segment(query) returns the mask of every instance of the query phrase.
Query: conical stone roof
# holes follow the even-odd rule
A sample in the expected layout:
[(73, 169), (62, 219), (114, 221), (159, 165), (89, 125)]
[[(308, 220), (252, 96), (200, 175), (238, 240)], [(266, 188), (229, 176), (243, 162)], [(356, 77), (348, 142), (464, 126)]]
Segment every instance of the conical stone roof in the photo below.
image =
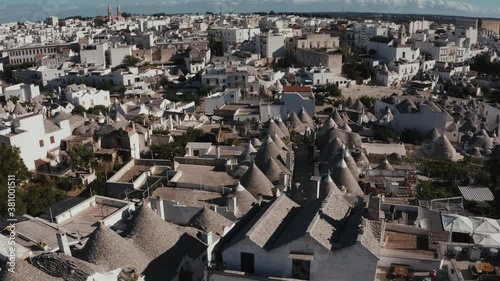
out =
[(331, 177), (329, 173), (322, 179), (322, 180), (320, 184), (320, 197), (325, 197), (329, 194), (332, 193), (338, 195), (342, 194), (341, 190), (339, 189)]
[(256, 199), (260, 195), (273, 196), (272, 190), (274, 186), (264, 174), (257, 166), (254, 162), (240, 180), (242, 186), (244, 186), (248, 192), (250, 192)]
[(354, 196), (365, 196), (359, 185), (357, 181), (349, 169), (344, 159), (341, 159), (335, 167), (333, 171), (333, 179), (337, 186), (342, 189), (343, 187), (346, 191), (346, 192)]
[(283, 150), (287, 150), (287, 146), (277, 134), (275, 134), (271, 136), (271, 138), (278, 148), (279, 149)]
[[(5, 281), (64, 281), (64, 279), (55, 277), (48, 274), (30, 264), (24, 260), (18, 259), (16, 261), (16, 265), (15, 272), (10, 272), (7, 270), (0, 270), (0, 280)], [(2, 263), (0, 263), (0, 268), (6, 269), (7, 267)]]
[(276, 134), (280, 137), (278, 138), (283, 138), (285, 137), (284, 134), (277, 124), (273, 121), (275, 120), (270, 119), (268, 122), (267, 127), (267, 135), (269, 136), (273, 136)]
[(111, 270), (118, 268), (132, 268), (141, 273), (148, 266), (148, 258), (138, 249), (131, 242), (126, 240), (103, 224), (100, 224), (90, 236), (81, 253), (81, 258), (84, 260), (97, 265), (103, 266)]
[(299, 112), (298, 116), (300, 120), (303, 124), (307, 124), (310, 128), (314, 128), (314, 122), (310, 115), (307, 112), (303, 107)]
[(387, 159), (384, 159), (377, 167), (377, 169), (381, 170), (394, 171), (394, 169)]
[(224, 236), (224, 228), (232, 224), (232, 222), (223, 216), (219, 214), (205, 206), (190, 220), (190, 226), (194, 227), (206, 233), (212, 232), (220, 236)]
[(299, 132), (303, 132), (305, 130), (306, 126), (307, 125), (304, 125), (295, 112), (292, 112), (288, 118), (288, 120), (287, 120), (295, 131)]
[(320, 162), (324, 162), (327, 161), (336, 155), (340, 152), (343, 146), (343, 144), (341, 140), (337, 137), (335, 137), (332, 141), (327, 144), (324, 149), (321, 150), (320, 158)]
[(337, 125), (331, 116), (325, 121), (325, 122), (322, 127), (322, 130), (326, 131), (327, 130), (332, 128), (336, 128), (337, 126)]
[(246, 147), (242, 153), (239, 157), (239, 160), (243, 162), (246, 161), (251, 161), (252, 159), (252, 155), (254, 155), (257, 151), (253, 146), (251, 142), (249, 143), (248, 143)]
[(283, 171), (273, 158), (269, 158), (266, 163), (262, 171), (267, 178), (273, 183), (277, 183), (280, 179), (280, 175)]
[(252, 138), (251, 143), (254, 148), (259, 147), (262, 145), (261, 141), (257, 138)]
[(265, 168), (265, 165), (269, 158), (275, 159), (282, 169), (284, 171), (286, 171), (286, 168), (284, 164), (285, 156), (282, 150), (278, 148), (271, 138), (267, 138), (259, 149), (254, 159), (255, 164), (262, 170)]
[(236, 207), (237, 209), (235, 213), (236, 217), (238, 218), (242, 216), (248, 212), (253, 206), (254, 203), (258, 201), (250, 192), (243, 187), (239, 181), (238, 183), (234, 189), (234, 195), (236, 198)]
[(149, 207), (142, 205), (134, 212), (132, 219), (129, 222), (128, 226), (125, 232), (126, 236), (131, 239), (138, 249), (145, 253), (149, 257), (154, 259), (164, 253), (176, 244), (180, 236), (180, 235), (175, 225), (165, 221)]
[(343, 118), (341, 116), (337, 110), (334, 110), (331, 116), (333, 120), (337, 125), (338, 126), (343, 126), (345, 122)]
[[(86, 281), (89, 277), (98, 273), (103, 273), (107, 271), (105, 268), (99, 266), (74, 257), (58, 253), (44, 253), (32, 258), (32, 264), (38, 269), (50, 275), (61, 278), (66, 281)], [(24, 280), (32, 280), (31, 278)]]
[(290, 136), (289, 130), (288, 129), (284, 122), (283, 122), (281, 118), (278, 118), (276, 121), (276, 123), (283, 133), (283, 134), (285, 138), (289, 138)]

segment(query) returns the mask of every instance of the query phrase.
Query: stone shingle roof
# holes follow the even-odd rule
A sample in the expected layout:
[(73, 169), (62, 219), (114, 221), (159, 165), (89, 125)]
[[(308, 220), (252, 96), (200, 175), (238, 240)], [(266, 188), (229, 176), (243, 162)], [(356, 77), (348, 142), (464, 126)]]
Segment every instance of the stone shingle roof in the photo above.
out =
[(229, 226), (233, 223), (231, 221), (219, 214), (205, 206), (190, 220), (189, 225), (202, 231), (206, 233), (211, 232), (219, 236), (224, 236), (224, 228)]
[(283, 173), (282, 169), (280, 167), (273, 158), (269, 158), (263, 168), (262, 171), (267, 178), (273, 183), (277, 183), (279, 182), (281, 173)]
[(322, 149), (321, 148), (320, 161), (321, 162), (327, 161), (339, 153), (344, 145), (343, 144), (339, 137), (336, 137), (331, 141)]
[(281, 118), (278, 118), (276, 121), (276, 123), (283, 133), (285, 138), (289, 138), (290, 136), (290, 135), (289, 131), (287, 127)]
[(314, 128), (314, 122), (310, 115), (307, 112), (304, 108), (303, 108), (299, 111), (298, 116), (300, 120), (303, 124), (307, 124), (310, 128)]
[(325, 197), (329, 194), (331, 193), (339, 195), (342, 194), (341, 190), (340, 190), (331, 177), (330, 173), (329, 173), (321, 180), (320, 187), (320, 197)]
[[(0, 280), (3, 281), (64, 281), (64, 279), (55, 277), (48, 274), (40, 270), (27, 262), (23, 260), (16, 260), (16, 268), (15, 273), (12, 273), (7, 270), (0, 270)], [(0, 264), (0, 268), (6, 268), (4, 264)]]
[(257, 138), (253, 138), (251, 141), (251, 144), (255, 147), (260, 147), (262, 145), (261, 141)]
[(273, 136), (276, 134), (280, 137), (278, 138), (283, 138), (285, 137), (284, 134), (277, 124), (273, 121), (275, 120), (270, 119), (267, 123), (267, 130), (266, 135), (269, 136)]
[(332, 112), (331, 116), (333, 120), (337, 125), (338, 126), (343, 126), (345, 122), (345, 121), (341, 116), (337, 110), (336, 109)]
[(282, 150), (287, 150), (287, 146), (277, 134), (275, 134), (271, 136), (271, 138), (278, 148)]
[(34, 266), (48, 274), (53, 276), (62, 278), (66, 281), (86, 281), (88, 277), (93, 275), (98, 272), (103, 273), (107, 271), (104, 268), (84, 261), (77, 258), (62, 254), (52, 253), (44, 253), (33, 258), (32, 262)]
[(291, 210), (300, 206), (294, 202), (287, 196), (279, 196), (276, 200), (272, 202), (270, 206), (266, 211), (259, 219), (251, 228), (246, 235), (249, 239), (262, 248), (268, 248), (272, 247), (272, 238), (275, 233), (279, 228), (279, 226), (285, 223), (288, 216)]
[(352, 132), (348, 132), (335, 128), (336, 129), (331, 129), (327, 131), (317, 139), (318, 146), (322, 149), (332, 140), (338, 137), (342, 142), (348, 149), (352, 149), (361, 147), (362, 143), (360, 135), (357, 133)]
[(344, 188), (348, 194), (355, 196), (365, 196), (357, 181), (352, 173), (349, 169), (344, 159), (341, 159), (338, 163), (333, 170), (333, 179), (339, 188)]
[(384, 159), (377, 167), (377, 169), (381, 170), (394, 171), (394, 169), (387, 159)]
[(239, 184), (235, 186), (234, 191), (234, 195), (236, 198), (236, 217), (238, 218), (242, 216), (252, 209), (253, 205), (258, 201), (252, 194), (241, 185), (241, 183), (237, 183)]
[(273, 158), (283, 171), (290, 174), (285, 165), (285, 161), (286, 157), (284, 151), (278, 148), (272, 139), (269, 136), (263, 143), (257, 152), (254, 161), (257, 166), (262, 170), (265, 169), (265, 165), (269, 158)]
[(149, 258), (155, 258), (161, 255), (171, 248), (179, 239), (180, 235), (175, 225), (172, 224), (165, 221), (149, 207), (142, 205), (134, 212), (132, 219), (129, 222), (125, 231), (125, 236), (131, 239), (138, 249), (145, 253)]
[(292, 112), (289, 116), (287, 120), (290, 124), (293, 129), (298, 132), (304, 132), (306, 128), (307, 125), (303, 124), (295, 112)]
[(240, 180), (241, 184), (256, 198), (260, 195), (273, 196), (272, 190), (274, 186), (264, 174), (257, 166), (254, 162)]
[(90, 236), (83, 249), (81, 255), (82, 259), (97, 265), (103, 266), (111, 270), (118, 268), (130, 268), (134, 269), (138, 272), (142, 272), (147, 267), (148, 259), (136, 246), (129, 241), (123, 238), (103, 224), (100, 224)]
[(337, 126), (337, 125), (331, 116), (325, 121), (325, 122), (321, 128), (324, 131), (334, 128), (338, 127)]

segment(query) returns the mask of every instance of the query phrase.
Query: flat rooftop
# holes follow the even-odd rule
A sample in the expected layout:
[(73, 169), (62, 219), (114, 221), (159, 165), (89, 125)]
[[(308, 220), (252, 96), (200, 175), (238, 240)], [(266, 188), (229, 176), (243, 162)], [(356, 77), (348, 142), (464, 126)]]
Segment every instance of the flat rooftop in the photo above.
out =
[(199, 165), (183, 164), (179, 164), (178, 169), (180, 171), (182, 171), (182, 177), (176, 182), (182, 184), (182, 183), (201, 186), (211, 186), (220, 187), (224, 186), (229, 187), (235, 186), (239, 181), (230, 176), (226, 171), (217, 169), (213, 166)]
[(385, 246), (386, 249), (396, 250), (411, 253), (433, 257), (435, 251), (429, 250), (428, 237), (420, 236), (412, 234), (398, 232), (392, 231), (385, 231), (384, 241), (386, 241)]
[(176, 188), (162, 187), (157, 189), (152, 193), (151, 197), (155, 198), (159, 197), (164, 200), (176, 201), (183, 205), (194, 207), (203, 207), (207, 205), (218, 205), (219, 201), (221, 201), (222, 197), (220, 193), (201, 190), (190, 189), (186, 188)]
[(59, 223), (59, 227), (64, 229), (68, 232), (77, 234), (85, 237), (92, 233), (98, 225), (98, 221), (104, 219), (112, 214), (124, 206), (118, 207), (103, 204), (96, 202), (95, 205), (87, 208), (76, 215), (60, 224)]
[(141, 175), (141, 174), (149, 169), (149, 166), (141, 165), (134, 165), (131, 169), (126, 172), (123, 176), (116, 181), (116, 182), (127, 183), (131, 183), (137, 177)]
[[(16, 224), (16, 229), (19, 238), (23, 240), (20, 244), (25, 247), (30, 248), (36, 244), (40, 242), (46, 243), (50, 251), (59, 249), (56, 235), (59, 230), (37, 219), (27, 221)], [(77, 240), (68, 235), (68, 241), (70, 244), (77, 241)]]

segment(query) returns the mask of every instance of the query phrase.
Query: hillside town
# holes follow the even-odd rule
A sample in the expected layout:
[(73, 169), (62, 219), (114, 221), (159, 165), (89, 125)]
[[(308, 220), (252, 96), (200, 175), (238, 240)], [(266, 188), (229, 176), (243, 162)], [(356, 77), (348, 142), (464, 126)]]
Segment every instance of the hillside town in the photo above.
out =
[(338, 17), (317, 14), (277, 13), (134, 14), (123, 11), (119, 5), (108, 5), (105, 16), (58, 18), (0, 24), (0, 281), (208, 281), (249, 280), (376, 281), (396, 280), (461, 281), (500, 279), (500, 19), (450, 17)]

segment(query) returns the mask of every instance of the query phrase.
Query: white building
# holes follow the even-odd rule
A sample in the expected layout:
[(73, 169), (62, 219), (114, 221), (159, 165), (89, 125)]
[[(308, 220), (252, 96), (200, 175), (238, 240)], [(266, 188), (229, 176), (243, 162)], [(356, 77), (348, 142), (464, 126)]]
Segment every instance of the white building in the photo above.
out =
[(132, 54), (132, 46), (125, 45), (121, 45), (121, 46), (112, 47), (109, 51), (110, 55), (110, 67), (115, 67), (121, 64), (122, 64), (123, 60), (126, 56), (131, 56)]
[(220, 92), (213, 94), (208, 95), (204, 100), (204, 113), (208, 115), (212, 115), (214, 114), (214, 110), (225, 104), (232, 103), (239, 103), (241, 96), (241, 94), (239, 90), (235, 89), (236, 90), (227, 90), (224, 92)]
[(0, 144), (5, 144), (9, 146), (15, 146), (20, 148), (20, 155), (23, 161), (29, 170), (35, 170), (36, 166), (35, 160), (46, 159), (49, 153), (58, 149), (60, 145), (61, 140), (71, 135), (71, 130), (69, 120), (62, 120), (57, 123), (44, 119), (42, 114), (31, 113), (26, 115), (15, 117), (11, 122), (10, 126), (6, 126), (0, 127)]
[(111, 104), (109, 91), (99, 90), (95, 88), (87, 87), (83, 84), (77, 85), (73, 84), (66, 87), (65, 91), (65, 95), (66, 101), (73, 103), (75, 106), (80, 105), (87, 109), (99, 105), (109, 107)]
[(80, 50), (80, 62), (83, 64), (93, 64), (97, 66), (106, 66), (106, 56), (105, 54), (108, 49), (108, 45), (107, 43), (103, 43), (101, 44), (89, 45), (84, 48), (85, 49)]
[(40, 91), (38, 86), (32, 84), (28, 84), (20, 83), (22, 84), (18, 84), (7, 87), (4, 90), (5, 100), (9, 100), (14, 97), (18, 97), (21, 102), (29, 101), (33, 98), (40, 95)]
[(370, 39), (367, 45), (368, 54), (373, 57), (380, 60), (383, 63), (387, 64), (391, 62), (402, 60), (410, 61), (411, 62), (417, 59), (420, 55), (420, 50), (399, 43), (399, 40), (393, 38), (380, 36), (377, 36)]
[(267, 34), (263, 35), (259, 35), (255, 37), (256, 41), (255, 44), (257, 53), (260, 54), (261, 58), (271, 58), (284, 57), (285, 55), (284, 44), (285, 36), (278, 34)]
[[(333, 190), (326, 198), (320, 198), (301, 207), (295, 203), (284, 194), (256, 213), (253, 218), (240, 227), (236, 226), (231, 230), (236, 234), (223, 242), (220, 248), (222, 260), (226, 270), (222, 271), (211, 268), (207, 268), (207, 280), (211, 281), (234, 280), (268, 280), (275, 279), (325, 281), (329, 280), (346, 281), (372, 281), (375, 276), (380, 253), (380, 243), (372, 231), (372, 222), (361, 218), (362, 209), (351, 206), (341, 195), (335, 195)], [(336, 186), (332, 188), (339, 190)]]

